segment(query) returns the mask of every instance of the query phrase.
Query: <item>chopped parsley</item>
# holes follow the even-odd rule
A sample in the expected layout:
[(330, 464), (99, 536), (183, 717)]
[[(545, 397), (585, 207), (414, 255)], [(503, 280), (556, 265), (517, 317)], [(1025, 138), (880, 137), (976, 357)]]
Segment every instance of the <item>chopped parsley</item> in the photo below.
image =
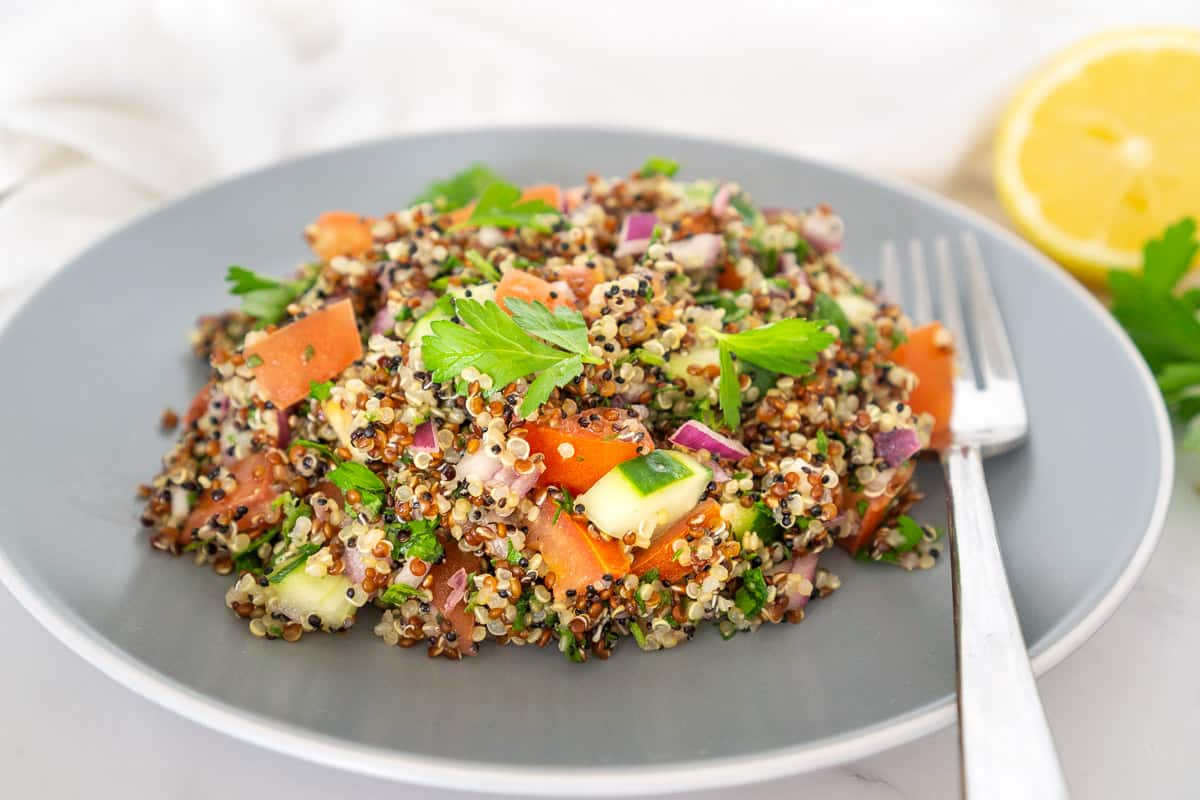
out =
[(897, 530), (904, 538), (904, 542), (900, 545), (894, 548), (897, 552), (906, 552), (910, 551), (918, 545), (924, 536), (924, 532), (920, 525), (910, 517), (902, 514), (897, 521)]
[(755, 567), (746, 570), (742, 575), (743, 583), (735, 594), (735, 604), (749, 619), (760, 613), (766, 602), (768, 594), (768, 589), (761, 568)]
[(273, 570), (269, 577), (270, 583), (279, 583), (291, 573), (305, 564), (310, 556), (320, 550), (321, 546), (314, 543), (307, 543), (298, 547), (297, 554), (292, 560)]
[(520, 551), (516, 549), (511, 539), (509, 539), (507, 545), (506, 560), (512, 565), (518, 565), (523, 556)]
[(382, 594), (379, 599), (383, 603), (388, 605), (399, 606), (409, 599), (414, 598), (423, 600), (425, 596), (421, 590), (404, 584), (397, 583), (389, 586)]
[(364, 465), (350, 461), (344, 461), (327, 474), (328, 479), (336, 485), (344, 494), (352, 490), (357, 491), (361, 498), (361, 504), (373, 517), (381, 509), (387, 489), (383, 481)]
[(816, 442), (817, 450), (820, 454), (824, 455), (828, 453), (829, 441), (823, 429), (818, 429), (816, 437)]
[(497, 282), (501, 279), (501, 275), (498, 269), (482, 255), (474, 251), (467, 251), (465, 254), (468, 262), (478, 270), (485, 280), (493, 282)]
[(318, 401), (323, 402), (329, 399), (333, 385), (333, 381), (326, 381), (319, 383), (310, 381), (309, 397)]
[(523, 632), (526, 628), (525, 618), (529, 611), (531, 592), (525, 592), (517, 602), (515, 606), (515, 616), (510, 629), (516, 632)]
[(640, 177), (645, 178), (660, 175), (670, 178), (675, 176), (679, 168), (679, 163), (672, 159), (661, 157), (652, 156), (646, 160), (638, 173)]
[(630, 620), (630, 630), (635, 640), (640, 648), (645, 649), (647, 640), (645, 634), (642, 630), (637, 620)]
[(840, 304), (831, 296), (823, 293), (818, 293), (814, 299), (814, 314), (821, 320), (837, 327), (842, 340), (849, 342), (851, 333), (851, 324)]
[(264, 362), (262, 358), (256, 353), (251, 353), (245, 360), (246, 365), (252, 369), (261, 366)]
[(428, 564), (433, 564), (440, 560), (444, 552), (443, 548), (436, 535), (438, 519), (422, 519), (409, 522), (387, 524), (384, 531), (393, 546), (392, 557), (397, 560), (401, 558), (417, 558)]
[(565, 488), (561, 488), (562, 495), (554, 500), (556, 511), (551, 523), (556, 525), (561, 515), (565, 512), (569, 516), (574, 514), (575, 499), (571, 492)]
[(279, 322), (285, 315), (287, 307), (312, 287), (316, 280), (319, 271), (313, 269), (308, 277), (290, 281), (281, 281), (235, 265), (228, 268), (225, 280), (230, 283), (229, 293), (242, 297), (242, 312), (256, 320), (260, 327)]
[(468, 220), (453, 226), (452, 230), (470, 226), (489, 226), (506, 229), (529, 228), (544, 233), (553, 232), (547, 221), (549, 217), (561, 217), (559, 210), (541, 199), (521, 201), (522, 191), (518, 186), (498, 181), (490, 184), (483, 190)]
[(484, 164), (475, 163), (445, 180), (432, 182), (422, 193), (412, 200), (411, 205), (427, 202), (431, 203), (439, 212), (449, 212), (465, 206), (481, 195), (487, 187), (494, 183), (503, 182), (503, 178)]
[(583, 663), (586, 658), (574, 634), (569, 627), (563, 626), (558, 628), (559, 640), (562, 642), (561, 649), (567, 659), (574, 663)]

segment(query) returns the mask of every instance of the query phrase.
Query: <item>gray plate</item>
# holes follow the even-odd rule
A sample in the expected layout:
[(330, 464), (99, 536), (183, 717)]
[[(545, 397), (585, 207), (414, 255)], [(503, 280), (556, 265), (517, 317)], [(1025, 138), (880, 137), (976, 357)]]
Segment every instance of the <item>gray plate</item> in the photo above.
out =
[[(535, 129), (444, 134), (380, 142), (297, 161), (221, 184), (145, 217), (84, 253), (30, 302), (0, 338), (0, 414), (7, 432), (0, 472), (0, 577), (32, 613), (77, 652), (124, 684), (202, 723), (268, 747), (353, 770), (406, 780), (495, 791), (561, 793), (675, 790), (738, 783), (839, 763), (913, 738), (951, 720), (954, 667), (948, 564), (914, 575), (833, 555), (826, 560), (846, 584), (832, 599), (814, 605), (802, 626), (775, 626), (725, 643), (711, 631), (675, 651), (645, 654), (625, 646), (611, 659), (574, 667), (554, 652), (491, 647), (474, 659), (455, 664), (384, 646), (372, 636), (373, 610), (349, 636), (311, 636), (295, 647), (256, 640), (222, 606), (227, 579), (151, 552), (137, 524), (133, 487), (153, 474), (168, 439), (156, 430), (162, 408), (184, 406), (205, 373), (189, 356), (184, 335), (197, 314), (229, 305), (221, 275), (231, 262), (281, 274), (306, 256), (300, 230), (323, 209), (342, 207), (375, 212), (399, 207), (429, 181), (478, 159), (521, 181), (578, 182), (585, 171), (623, 174), (654, 153), (679, 158), (687, 175), (736, 177), (764, 205), (833, 204), (848, 221), (847, 260), (872, 275), (880, 243), (972, 229), (979, 239), (1010, 328), (1031, 411), (1032, 439), (1022, 450), (987, 462), (1004, 554), (1025, 634), (1040, 671), (1063, 659), (1108, 617), (1144, 567), (1161, 527), (1173, 466), (1166, 417), (1154, 386), (1131, 345), (1096, 302), (1032, 250), (985, 221), (928, 194), (793, 157), (690, 139), (619, 132)], [(943, 501), (936, 471), (925, 469), (923, 517), (941, 523)]]

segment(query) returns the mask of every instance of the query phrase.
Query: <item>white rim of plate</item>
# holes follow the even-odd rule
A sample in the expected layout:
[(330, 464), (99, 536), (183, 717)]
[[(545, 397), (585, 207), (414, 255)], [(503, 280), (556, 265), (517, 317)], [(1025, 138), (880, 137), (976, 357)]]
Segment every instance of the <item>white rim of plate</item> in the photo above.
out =
[[(956, 717), (954, 699), (822, 744), (785, 747), (761, 754), (613, 770), (578, 767), (513, 768), (482, 762), (420, 756), (354, 744), (252, 713), (203, 695), (146, 666), (85, 623), (47, 602), (18, 572), (0, 546), (0, 579), (24, 608), (61, 642), (121, 685), (162, 706), (218, 732), (287, 755), (365, 775), (403, 782), (469, 791), (582, 796), (686, 791), (742, 785), (835, 766), (899, 746), (949, 725)], [(1145, 391), (1152, 397), (1160, 452), (1161, 479), (1144, 535), (1127, 566), (1107, 592), (1078, 623), (1030, 660), (1038, 677), (1061, 662), (1096, 632), (1120, 605), (1146, 567), (1161, 537), (1174, 480), (1174, 444), (1169, 419), (1152, 374), (1130, 339), (1099, 301), (1033, 246), (987, 218), (928, 189), (895, 178), (874, 175), (830, 161), (747, 144), (675, 133), (669, 130), (547, 125), (451, 129), (371, 140), (278, 162), (215, 182), (137, 216), (70, 259), (72, 264), (109, 238), (167, 208), (228, 183), (315, 158), (322, 158), (362, 147), (449, 135), (518, 131), (666, 137), (805, 162), (866, 181), (919, 200), (990, 233), (1031, 258), (1037, 266), (1069, 290), (1115, 334), (1127, 356), (1135, 362)], [(18, 307), (0, 332), (21, 312)], [(22, 305), (45, 288), (44, 282)]]

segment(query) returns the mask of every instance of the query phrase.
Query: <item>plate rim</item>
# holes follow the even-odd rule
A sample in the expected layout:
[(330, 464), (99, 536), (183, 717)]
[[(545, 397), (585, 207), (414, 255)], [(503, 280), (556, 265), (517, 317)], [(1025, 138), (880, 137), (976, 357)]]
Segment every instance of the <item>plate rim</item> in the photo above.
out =
[[(0, 541), (0, 580), (21, 604), (58, 641), (122, 686), (165, 708), (217, 732), (286, 755), (364, 775), (400, 782), (470, 791), (520, 793), (541, 796), (571, 794), (586, 796), (683, 791), (743, 785), (835, 766), (887, 750), (943, 728), (955, 719), (955, 701), (928, 704), (892, 721), (881, 722), (816, 745), (794, 745), (762, 753), (613, 770), (588, 767), (517, 768), (464, 759), (421, 756), (346, 741), (251, 712), (186, 687), (116, 646), (92, 626), (47, 601), (15, 568)], [(663, 137), (803, 162), (911, 197), (980, 228), (1016, 249), (1076, 297), (1115, 334), (1125, 355), (1132, 359), (1153, 407), (1161, 478), (1141, 542), (1112, 585), (1079, 622), (1031, 658), (1034, 675), (1041, 676), (1083, 645), (1115, 612), (1144, 571), (1160, 540), (1174, 483), (1175, 451), (1169, 416), (1149, 369), (1127, 334), (1095, 297), (1033, 246), (993, 220), (930, 189), (898, 177), (881, 175), (823, 158), (721, 137), (697, 136), (661, 128), (612, 127), (600, 125), (491, 125), (483, 127), (462, 126), (377, 137), (287, 158), (212, 181), (132, 217), (73, 256), (31, 292), (0, 327), (0, 336), (50, 284), (66, 277), (70, 267), (127, 230), (182, 203), (236, 181), (353, 150), (449, 136), (515, 132)]]

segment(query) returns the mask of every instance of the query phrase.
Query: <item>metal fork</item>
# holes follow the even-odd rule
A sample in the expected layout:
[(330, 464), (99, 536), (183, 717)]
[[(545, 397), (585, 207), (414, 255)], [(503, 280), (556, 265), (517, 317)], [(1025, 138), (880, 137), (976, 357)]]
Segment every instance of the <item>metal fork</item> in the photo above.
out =
[[(945, 237), (935, 239), (932, 247), (940, 288), (940, 319), (956, 341), (956, 371), (950, 443), (939, 452), (946, 479), (957, 659), (959, 730), (963, 795), (971, 799), (1066, 798), (1069, 793), (1035, 684), (997, 542), (995, 524), (981, 459), (1020, 446), (1028, 435), (1027, 413), (1010, 347), (976, 239), (968, 232), (959, 237), (961, 267), (956, 270), (950, 241)], [(918, 324), (935, 319), (924, 243), (910, 241), (908, 279), (902, 281), (898, 248), (890, 242), (881, 250), (884, 295), (895, 302), (902, 302), (904, 283), (910, 284), (910, 317)], [(957, 282), (963, 276), (967, 301), (965, 316)], [(975, 345), (970, 345), (964, 315)]]

